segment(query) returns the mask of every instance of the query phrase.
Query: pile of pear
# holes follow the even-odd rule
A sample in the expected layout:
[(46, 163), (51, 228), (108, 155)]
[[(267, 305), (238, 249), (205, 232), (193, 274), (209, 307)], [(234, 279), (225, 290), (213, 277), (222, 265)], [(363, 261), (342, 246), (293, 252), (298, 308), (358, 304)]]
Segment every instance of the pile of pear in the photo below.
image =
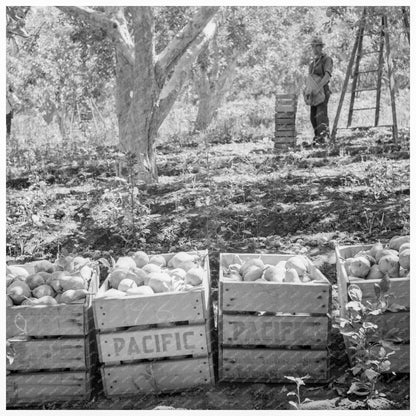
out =
[(182, 292), (191, 291), (202, 287), (204, 281), (207, 277), (207, 272), (200, 263), (200, 255), (183, 252), (179, 252), (174, 255), (167, 261), (166, 257), (160, 254), (150, 255), (143, 251), (137, 251), (131, 255), (119, 257), (111, 271), (108, 277), (109, 287), (103, 292), (98, 292), (97, 297), (114, 298), (119, 298), (129, 296), (150, 296), (156, 294), (170, 292)]
[(223, 281), (230, 281), (256, 282), (261, 283), (267, 282), (282, 283), (307, 283), (313, 280), (312, 272), (313, 266), (311, 261), (305, 255), (295, 255), (286, 260), (282, 260), (273, 265), (264, 263), (260, 256), (249, 259), (243, 262), (238, 255), (233, 256), (236, 262), (223, 269)]
[(369, 250), (361, 250), (352, 257), (345, 259), (344, 264), (347, 275), (353, 280), (358, 279), (380, 279), (387, 275), (391, 278), (410, 277), (410, 235), (393, 237), (385, 247), (380, 242), (374, 243)]

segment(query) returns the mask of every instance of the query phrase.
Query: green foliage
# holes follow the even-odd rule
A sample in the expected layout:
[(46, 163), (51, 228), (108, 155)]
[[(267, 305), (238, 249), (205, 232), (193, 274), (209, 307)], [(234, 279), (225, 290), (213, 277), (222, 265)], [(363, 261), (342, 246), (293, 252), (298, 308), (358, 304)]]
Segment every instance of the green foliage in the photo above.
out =
[(169, 42), (187, 23), (195, 9), (194, 7), (180, 6), (170, 6), (166, 7), (154, 7), (156, 43), (155, 47), (156, 53), (160, 53), (165, 48)]
[[(87, 45), (96, 34), (90, 32), (84, 28), (79, 29), (78, 34), (68, 19), (54, 8), (32, 8), (26, 19), (26, 24), (29, 30), (36, 32), (35, 36), (22, 47), (19, 55), (15, 56), (8, 54), (7, 69), (9, 76), (15, 80), (17, 94), (23, 102), (26, 112), (40, 113), (48, 125), (56, 115), (61, 129), (61, 134), (65, 134), (69, 122), (73, 124), (78, 118), (91, 113), (91, 100), (102, 100), (108, 98), (108, 83), (112, 74), (111, 70), (112, 66), (108, 50), (108, 44), (100, 48), (91, 47), (87, 52)], [(81, 34), (90, 34), (81, 41)]]
[(304, 380), (310, 378), (310, 375), (305, 375), (307, 376), (300, 377), (284, 376), (291, 381), (295, 382), (297, 387), (297, 391), (295, 392), (291, 392), (287, 393), (287, 396), (296, 396), (297, 400), (297, 402), (289, 401), (289, 403), (293, 408), (297, 410), (301, 410), (302, 409), (302, 405), (306, 403), (311, 401), (310, 399), (306, 398), (302, 401), (301, 402), (300, 387), (304, 385), (305, 385)]
[[(350, 300), (346, 305), (347, 314), (347, 318), (341, 318), (340, 325), (342, 334), (347, 337), (351, 344), (349, 348), (352, 350), (352, 357), (354, 365), (350, 370), (353, 376), (353, 382), (347, 394), (354, 394), (362, 396), (366, 396), (368, 400), (384, 396), (384, 393), (377, 391), (377, 383), (380, 377), (383, 372), (389, 371), (391, 365), (389, 358), (397, 348), (391, 341), (398, 341), (397, 337), (392, 336), (392, 339), (380, 339), (377, 333), (378, 325), (373, 322), (371, 318), (381, 314), (388, 310), (396, 311), (400, 310), (400, 306), (392, 304), (391, 300), (393, 295), (389, 293), (391, 285), (389, 276), (385, 275), (381, 280), (379, 284), (374, 284), (376, 298), (376, 302), (363, 301), (361, 289), (358, 285), (352, 284), (348, 287), (348, 293)], [(390, 348), (391, 352), (387, 352)]]

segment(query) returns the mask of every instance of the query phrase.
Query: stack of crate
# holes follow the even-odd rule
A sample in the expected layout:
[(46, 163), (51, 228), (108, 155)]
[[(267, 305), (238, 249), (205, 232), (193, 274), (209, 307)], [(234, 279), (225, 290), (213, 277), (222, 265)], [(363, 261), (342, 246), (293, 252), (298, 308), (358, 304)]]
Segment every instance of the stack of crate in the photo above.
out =
[[(391, 286), (389, 292), (393, 297), (393, 302), (405, 308), (397, 312), (393, 312), (387, 311), (380, 315), (373, 316), (373, 323), (379, 327), (374, 335), (380, 339), (385, 339), (392, 336), (400, 338), (402, 342), (396, 344), (396, 349), (389, 359), (391, 363), (390, 371), (397, 373), (410, 373), (410, 281), (409, 277), (400, 277), (398, 278), (391, 278)], [(380, 283), (380, 279), (368, 279), (350, 278), (346, 271), (345, 264), (345, 260), (352, 257), (360, 251), (371, 249), (372, 245), (354, 245), (352, 246), (337, 246), (335, 250), (337, 261), (337, 278), (340, 306), (340, 317), (347, 320), (347, 312), (346, 305), (350, 300), (348, 293), (348, 287), (352, 284), (359, 285), (363, 295), (362, 301), (364, 304), (368, 301), (375, 302), (375, 298), (374, 283)], [(351, 346), (348, 338), (344, 337), (347, 352), (351, 365), (353, 361)]]
[[(285, 376), (310, 376), (310, 382), (325, 382), (329, 376), (328, 340), (330, 324), (331, 298), (331, 286), (329, 282), (316, 267), (312, 267), (312, 280), (308, 283), (228, 281), (223, 278), (223, 269), (234, 262), (234, 254), (222, 253), (220, 259), (219, 299), (218, 318), (219, 360), (219, 381), (252, 382), (286, 382)], [(239, 258), (244, 262), (252, 258), (260, 258), (265, 264), (276, 265), (282, 261), (287, 261), (292, 255), (256, 254), (238, 254)]]
[(275, 109), (275, 149), (283, 149), (295, 146), (296, 142), (296, 121), (297, 99), (297, 94), (276, 94)]
[(26, 404), (42, 404), (46, 402), (53, 402), (89, 400), (93, 389), (98, 360), (96, 350), (93, 323), (92, 302), (92, 295), (98, 290), (98, 274), (93, 272), (90, 282), (89, 290), (91, 294), (86, 299), (70, 304), (18, 306), (7, 307), (6, 314), (7, 325), (6, 332), (10, 350), (14, 359), (7, 364), (6, 389), (7, 407), (14, 407)]
[[(187, 292), (174, 292), (158, 293), (147, 296), (128, 296), (120, 298), (107, 298), (104, 294), (109, 287), (108, 277), (100, 288), (93, 302), (95, 324), (97, 329), (97, 342), (104, 392), (107, 397), (125, 396), (146, 393), (157, 393), (169, 391), (178, 391), (214, 383), (211, 341), (211, 333), (213, 326), (213, 319), (210, 292), (209, 262), (207, 252), (203, 252), (204, 268), (207, 272), (202, 286)], [(167, 263), (174, 254), (163, 254)]]

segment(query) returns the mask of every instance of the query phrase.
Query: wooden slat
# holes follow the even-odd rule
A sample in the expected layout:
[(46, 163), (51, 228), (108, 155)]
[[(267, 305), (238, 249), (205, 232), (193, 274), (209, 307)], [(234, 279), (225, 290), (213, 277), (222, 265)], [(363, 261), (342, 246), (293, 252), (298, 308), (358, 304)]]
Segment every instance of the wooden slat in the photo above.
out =
[(253, 282), (220, 282), (220, 288), (223, 292), (223, 311), (233, 311), (237, 312), (250, 311), (282, 312), (287, 313), (310, 313), (325, 314), (329, 312), (330, 302), (330, 286), (324, 283), (283, 283), (267, 282), (263, 283)]
[(410, 344), (400, 344), (400, 350), (394, 352), (394, 354), (389, 357), (391, 363), (390, 372), (403, 373), (410, 373)]
[(295, 118), (293, 117), (281, 117), (277, 118), (276, 116), (275, 120), (275, 124), (278, 125), (293, 125), (295, 122)]
[(321, 346), (325, 348), (327, 344), (328, 332), (328, 317), (298, 316), (258, 316), (234, 315), (222, 314), (223, 324), (222, 333), (219, 334), (222, 339), (223, 345), (253, 345), (276, 346)]
[(11, 374), (6, 377), (7, 404), (12, 405), (22, 403), (35, 403), (40, 404), (52, 401), (67, 401), (88, 400), (91, 394), (89, 379), (91, 374), (84, 372), (41, 372), (39, 373)]
[[(340, 318), (347, 318), (346, 304), (348, 301), (348, 286), (353, 283), (358, 285), (362, 291), (364, 300), (375, 300), (374, 287), (374, 283), (379, 282), (381, 279), (364, 280), (360, 281), (358, 280), (350, 281), (347, 275), (344, 264), (344, 260), (353, 256), (361, 250), (368, 250), (373, 245), (355, 245), (351, 246), (336, 247), (335, 250), (337, 261), (337, 278), (340, 306)], [(387, 312), (381, 315), (372, 317), (372, 321), (376, 323), (379, 327), (378, 331), (382, 336), (386, 336), (392, 330), (396, 329), (395, 335), (399, 336), (406, 341), (410, 338), (410, 312), (397, 312), (395, 313)], [(396, 278), (391, 280), (391, 286), (390, 293), (395, 293), (394, 303), (409, 307), (410, 305), (410, 278)], [(410, 359), (409, 346), (405, 344), (401, 346), (401, 350), (392, 355), (390, 359), (392, 364), (390, 372), (410, 372), (410, 366), (409, 361)], [(351, 344), (348, 337), (344, 337), (347, 352), (350, 362), (352, 366), (352, 353), (349, 347)]]
[(370, 244), (357, 244), (359, 245), (343, 246), (337, 246), (335, 250), (336, 254), (338, 260), (346, 259), (352, 257), (359, 252), (368, 250), (373, 246)]
[(222, 291), (222, 301), (221, 306), (223, 312), (251, 312), (258, 311), (292, 313), (308, 313), (327, 314), (330, 310), (330, 305), (331, 287), (329, 282), (321, 272), (310, 262), (312, 282), (304, 283), (250, 282), (226, 282), (222, 280), (223, 272), (223, 268), (237, 261), (236, 256), (243, 262), (255, 258), (260, 258), (264, 264), (276, 265), (282, 261), (286, 261), (292, 257), (292, 255), (270, 254), (244, 254), (220, 253), (220, 275), (219, 290)]
[(71, 338), (69, 339), (55, 339), (33, 340), (24, 341), (18, 340), (10, 340), (16, 354), (13, 363), (7, 365), (7, 370), (32, 371), (46, 369), (61, 369), (68, 368), (76, 370), (81, 370), (86, 369), (86, 352), (85, 350), (86, 338)]
[(22, 306), (8, 307), (6, 311), (7, 319), (7, 327), (6, 332), (8, 338), (21, 335), (36, 336), (82, 335), (88, 332), (84, 322), (84, 313), (85, 309), (83, 304), (60, 304), (48, 306)]
[(289, 121), (287, 119), (281, 120), (275, 120), (275, 129), (278, 130), (296, 130), (296, 122), (295, 120)]
[(109, 363), (113, 362), (178, 356), (191, 355), (208, 355), (208, 350), (205, 324), (200, 325), (196, 325), (174, 326), (166, 328), (156, 328), (149, 330), (134, 330), (114, 332), (110, 333), (98, 334), (98, 341), (100, 344), (100, 361), (103, 363)]
[(407, 342), (410, 341), (410, 312), (398, 312), (394, 313), (390, 312), (387, 312), (381, 315), (371, 316), (369, 320), (377, 325), (378, 327), (374, 335), (375, 339), (386, 339), (390, 336), (395, 336), (399, 337), (403, 341)]
[(291, 125), (287, 124), (283, 124), (281, 125), (276, 125), (275, 128), (275, 136), (279, 135), (279, 132), (282, 132), (289, 131), (293, 133), (293, 135), (296, 135), (296, 128), (294, 124)]
[[(389, 293), (393, 295), (392, 302), (399, 305), (406, 307), (410, 307), (410, 278), (397, 278), (395, 279), (391, 279), (391, 287)], [(372, 280), (355, 281), (351, 283), (357, 284), (360, 288), (363, 294), (363, 300), (370, 300), (375, 301), (376, 299), (374, 288), (374, 284), (379, 282), (381, 279), (370, 279)]]
[[(337, 267), (337, 275), (343, 280), (348, 284), (353, 283), (359, 286), (363, 293), (363, 299), (375, 301), (374, 283), (379, 283), (381, 279), (355, 280), (352, 282), (347, 276), (344, 264), (345, 259), (352, 257), (361, 250), (366, 250), (372, 247), (369, 245), (354, 245), (356, 246), (340, 247), (336, 247), (336, 253), (338, 266)], [(391, 287), (389, 293), (394, 294), (393, 302), (406, 307), (410, 307), (410, 278), (391, 278)]]
[(204, 292), (202, 289), (190, 292), (162, 293), (149, 296), (130, 296), (123, 298), (114, 299), (108, 298), (95, 298), (93, 302), (96, 330), (109, 330), (119, 327), (123, 327), (181, 321), (204, 321), (206, 313), (203, 302)]
[(341, 111), (348, 85), (356, 55), (359, 42), (360, 32), (362, 35), (365, 24), (366, 12), (367, 10), (364, 6), (362, 15), (357, 33), (350, 57), (350, 59), (346, 70), (346, 74), (344, 80), (338, 105), (336, 115), (333, 124), (331, 135), (331, 141), (334, 142), (336, 134), (338, 127), (338, 122), (340, 117)]
[(275, 133), (282, 131), (289, 131), (294, 133), (292, 134), (296, 134), (296, 129), (295, 124), (291, 124), (293, 125), (289, 125), (285, 126), (285, 125), (280, 126), (276, 126)]
[(275, 137), (278, 138), (288, 138), (292, 139), (296, 138), (296, 133), (293, 131), (276, 131)]
[(202, 299), (203, 301), (203, 310), (206, 311), (205, 314), (205, 320), (206, 318), (207, 322), (212, 315), (211, 288), (211, 280), (209, 260), (208, 252), (206, 252), (206, 256), (205, 258), (203, 267), (207, 272), (206, 277), (207, 277), (202, 283), (204, 290), (204, 295)]
[(296, 115), (296, 108), (295, 104), (291, 105), (278, 105), (275, 112), (276, 117), (279, 118), (280, 116), (287, 117), (295, 117)]
[(205, 297), (203, 297), (203, 308), (206, 312), (205, 329), (205, 335), (206, 333), (205, 341), (207, 346), (207, 350), (210, 355), (213, 350), (213, 333), (215, 324), (214, 319), (213, 305), (211, 293), (211, 277), (210, 272), (209, 259), (207, 255), (204, 268), (207, 270), (208, 279), (203, 282), (204, 290)]
[[(207, 270), (206, 279), (201, 288), (195, 288), (195, 290), (188, 292), (179, 292), (161, 293), (148, 296), (130, 296), (123, 298), (106, 298), (100, 297), (110, 288), (108, 278), (103, 283), (93, 301), (94, 318), (96, 329), (101, 330), (109, 330), (120, 327), (154, 324), (183, 321), (203, 322), (207, 317), (207, 309), (203, 306), (208, 304), (209, 292), (210, 289), (209, 262), (207, 251), (189, 252), (189, 254), (198, 254), (205, 257), (204, 268)], [(170, 253), (166, 254), (162, 254), (167, 262), (177, 253)]]
[[(53, 305), (15, 306), (6, 308), (6, 333), (8, 338), (24, 335), (29, 336), (58, 336), (62, 335), (71, 336), (83, 336), (89, 333), (92, 327), (92, 322), (88, 317), (92, 307), (92, 295), (86, 297), (85, 303), (63, 304)], [(99, 276), (94, 272), (90, 281), (89, 292), (92, 294), (96, 293), (98, 286)]]
[(222, 380), (229, 381), (254, 382), (287, 382), (286, 375), (296, 376), (300, 376), (311, 375), (310, 381), (325, 381), (328, 377), (328, 354), (326, 350), (298, 350), (276, 349), (245, 349), (223, 348), (222, 376)]
[(150, 362), (138, 364), (132, 364), (116, 366), (103, 366), (101, 370), (104, 387), (104, 392), (107, 397), (128, 395), (142, 393), (178, 391), (212, 383), (209, 357), (202, 358), (177, 360), (166, 360)]
[(383, 26), (383, 30), (385, 38), (385, 45), (387, 68), (388, 84), (390, 95), (390, 99), (392, 114), (393, 129), (392, 130), (394, 143), (398, 143), (397, 119), (396, 106), (395, 91), (394, 66), (392, 56), (390, 50), (390, 39), (388, 27), (388, 19), (387, 15), (383, 15), (382, 18)]
[(288, 147), (289, 146), (295, 146), (296, 144), (296, 139), (294, 138), (276, 138), (275, 141), (275, 147), (282, 146)]
[(296, 100), (297, 98), (297, 94), (292, 93), (289, 93), (285, 94), (276, 94), (276, 98), (278, 101), (284, 99), (291, 99)]

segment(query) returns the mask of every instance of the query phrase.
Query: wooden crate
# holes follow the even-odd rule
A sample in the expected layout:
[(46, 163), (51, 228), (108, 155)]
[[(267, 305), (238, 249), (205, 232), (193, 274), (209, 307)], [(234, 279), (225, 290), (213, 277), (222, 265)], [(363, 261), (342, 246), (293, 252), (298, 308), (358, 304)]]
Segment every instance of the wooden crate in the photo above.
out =
[(14, 407), (26, 404), (41, 404), (47, 402), (73, 401), (88, 400), (92, 392), (95, 374), (97, 370), (98, 355), (96, 349), (93, 323), (92, 300), (92, 295), (97, 291), (99, 279), (97, 273), (93, 271), (88, 292), (92, 294), (83, 301), (71, 304), (20, 306), (7, 307), (6, 314), (6, 335), (14, 352), (14, 361), (7, 364), (6, 390), (7, 402), (7, 407)]
[(294, 146), (296, 143), (296, 120), (297, 98), (297, 94), (280, 94), (276, 95), (275, 110), (275, 148), (286, 148), (290, 146)]
[[(396, 335), (403, 339), (403, 343), (397, 346), (401, 348), (390, 357), (392, 372), (404, 372), (406, 373), (410, 371), (410, 350), (409, 346), (410, 340), (410, 278), (392, 278), (390, 291), (394, 296), (393, 302), (406, 307), (406, 311), (394, 312), (387, 311), (383, 314), (372, 318), (372, 321), (378, 325), (378, 327), (375, 337), (382, 338), (390, 334)], [(355, 284), (359, 286), (363, 294), (363, 301), (369, 300), (375, 301), (374, 283), (380, 283), (380, 279), (367, 279), (352, 278), (347, 275), (344, 263), (346, 259), (352, 257), (361, 250), (369, 250), (373, 245), (356, 245), (352, 246), (337, 246), (335, 250), (337, 262), (337, 278), (340, 308), (340, 318), (347, 318), (346, 304), (349, 300), (348, 293), (348, 285)], [(350, 348), (350, 343), (348, 337), (343, 337), (345, 342), (350, 362), (352, 365), (352, 352)]]
[[(312, 266), (313, 281), (306, 283), (292, 283), (228, 281), (223, 279), (223, 268), (233, 262), (234, 254), (220, 253), (219, 306), (218, 310), (219, 366), (219, 379), (223, 381), (254, 382), (286, 382), (285, 376), (311, 376), (311, 381), (324, 382), (329, 378), (328, 352), (327, 346), (330, 324), (331, 298), (331, 287), (329, 282), (316, 267)], [(251, 258), (260, 257), (265, 264), (275, 265), (279, 262), (288, 260), (292, 255), (257, 254), (238, 254), (243, 262)]]
[[(130, 296), (123, 298), (106, 298), (100, 297), (109, 287), (108, 279), (104, 281), (93, 302), (95, 325), (98, 330), (97, 340), (104, 391), (107, 397), (130, 395), (145, 393), (188, 389), (197, 386), (214, 382), (211, 339), (211, 331), (213, 327), (213, 317), (210, 296), (210, 283), (208, 255), (206, 251), (197, 253), (205, 257), (204, 267), (208, 271), (202, 286), (188, 292), (172, 292), (155, 294), (150, 296)], [(165, 259), (169, 261), (174, 254), (164, 254)]]

